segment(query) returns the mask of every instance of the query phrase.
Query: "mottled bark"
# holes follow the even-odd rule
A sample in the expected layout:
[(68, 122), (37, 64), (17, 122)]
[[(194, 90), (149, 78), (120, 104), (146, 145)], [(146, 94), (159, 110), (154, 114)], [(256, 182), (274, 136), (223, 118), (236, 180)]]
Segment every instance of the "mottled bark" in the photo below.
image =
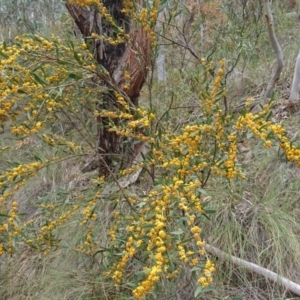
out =
[[(123, 7), (123, 1), (119, 0), (105, 0), (101, 2), (106, 6), (107, 10), (116, 22), (118, 27), (123, 29), (125, 33), (130, 35), (130, 39), (128, 43), (120, 43), (117, 45), (113, 45), (104, 40), (96, 39), (90, 39), (93, 32), (101, 36), (116, 38), (116, 30), (102, 17), (95, 7), (84, 7), (68, 4), (66, 5), (77, 26), (81, 32), (86, 43), (90, 43), (96, 60), (100, 64), (109, 72), (110, 77), (106, 79), (101, 78), (101, 84), (107, 86), (109, 91), (114, 86), (129, 98), (133, 107), (138, 105), (138, 99), (140, 91), (146, 79), (147, 71), (147, 66), (149, 65), (150, 45), (147, 33), (143, 29), (139, 27), (123, 13), (121, 11)], [(99, 133), (99, 141), (98, 143), (100, 156), (100, 173), (108, 173), (107, 168), (112, 166), (112, 158), (122, 154), (128, 157), (130, 145), (124, 143), (124, 139), (109, 131), (109, 119), (98, 117)], [(101, 95), (102, 99), (102, 103), (99, 109), (103, 108), (113, 110), (119, 106), (112, 91)], [(130, 75), (130, 85), (128, 89), (124, 90), (125, 82), (124, 73), (125, 69)]]

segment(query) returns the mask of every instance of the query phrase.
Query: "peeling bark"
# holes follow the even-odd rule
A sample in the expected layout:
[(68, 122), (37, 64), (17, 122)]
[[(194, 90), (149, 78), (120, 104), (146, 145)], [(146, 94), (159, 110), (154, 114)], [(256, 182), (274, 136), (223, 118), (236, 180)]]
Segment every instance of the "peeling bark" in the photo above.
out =
[[(135, 24), (121, 11), (123, 7), (123, 1), (119, 0), (104, 0), (102, 2), (119, 27), (123, 29), (125, 33), (130, 35), (130, 39), (128, 43), (121, 43), (117, 45), (112, 45), (105, 40), (89, 39), (92, 33), (109, 38), (116, 38), (116, 30), (102, 17), (95, 7), (87, 6), (84, 7), (68, 4), (66, 6), (87, 43), (92, 47), (96, 61), (100, 64), (108, 71), (110, 78), (106, 79), (101, 78), (101, 84), (108, 86), (108, 91), (113, 87), (122, 92), (131, 102), (132, 107), (138, 106), (138, 99), (140, 91), (146, 79), (147, 72), (147, 68), (149, 64), (150, 48), (150, 43), (147, 33), (140, 27)], [(97, 121), (99, 129), (98, 134), (99, 141), (98, 144), (100, 156), (100, 173), (107, 174), (112, 165), (111, 158), (122, 154), (129, 155), (129, 149), (130, 145), (124, 145), (124, 139), (112, 132), (108, 132), (109, 126), (109, 119), (99, 117)], [(101, 95), (102, 99), (102, 103), (99, 109), (106, 109), (113, 110), (120, 107), (117, 102), (111, 90), (110, 92)], [(130, 75), (130, 84), (128, 89), (124, 90), (125, 82), (124, 73), (125, 69)]]

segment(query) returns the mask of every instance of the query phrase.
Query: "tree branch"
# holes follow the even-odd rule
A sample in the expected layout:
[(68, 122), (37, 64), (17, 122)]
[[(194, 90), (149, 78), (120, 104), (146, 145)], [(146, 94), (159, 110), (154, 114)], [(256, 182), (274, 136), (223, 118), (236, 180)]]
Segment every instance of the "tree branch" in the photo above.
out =
[(299, 51), (297, 58), (296, 57), (296, 62), (294, 74), (293, 80), (291, 88), (291, 92), (290, 94), (289, 101), (293, 103), (294, 105), (298, 98), (299, 89), (300, 81), (300, 53)]
[(277, 61), (277, 66), (275, 71), (273, 75), (268, 84), (264, 97), (264, 102), (266, 103), (271, 97), (276, 83), (279, 79), (281, 73), (284, 66), (283, 57), (282, 51), (278, 41), (276, 35), (274, 28), (273, 20), (273, 16), (271, 11), (270, 6), (269, 0), (264, 0), (265, 17), (267, 22), (268, 30), (268, 32), (271, 44), (276, 55)]

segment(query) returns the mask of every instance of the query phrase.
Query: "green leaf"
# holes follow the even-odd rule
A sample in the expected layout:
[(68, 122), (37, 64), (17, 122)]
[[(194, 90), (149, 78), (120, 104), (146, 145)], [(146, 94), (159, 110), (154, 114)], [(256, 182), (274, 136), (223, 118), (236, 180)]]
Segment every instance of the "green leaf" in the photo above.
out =
[(5, 214), (0, 213), (0, 217), (4, 217), (8, 218), (10, 216)]
[(35, 157), (36, 161), (43, 162), (43, 160), (39, 157), (36, 155), (34, 155), (34, 159)]
[(26, 92), (21, 89), (20, 90), (19, 88), (17, 92), (21, 94), (28, 94)]
[(34, 41), (41, 42), (40, 38), (37, 36), (33, 34), (26, 34), (26, 36), (27, 36), (34, 40)]
[(248, 131), (246, 136), (248, 140), (249, 139), (253, 136), (253, 132), (250, 131), (249, 133)]
[(180, 230), (176, 231), (170, 232), (171, 234), (176, 235), (180, 235), (184, 233), (182, 230)]
[(160, 140), (162, 136), (162, 130), (159, 126), (158, 131), (158, 136)]
[(201, 285), (198, 285), (197, 289), (195, 290), (194, 295), (195, 299), (201, 292), (202, 294), (203, 289)]
[[(138, 271), (133, 274), (140, 277), (145, 275), (146, 273), (146, 271), (144, 270), (142, 271)], [(149, 271), (148, 272), (149, 274)]]
[(103, 276), (99, 276), (94, 279), (99, 282), (100, 282), (104, 280)]
[(26, 216), (28, 214), (26, 213), (18, 213), (17, 216)]
[(209, 210), (205, 210), (205, 213), (208, 214), (212, 214), (216, 213), (216, 210), (211, 210), (213, 209)]
[(196, 191), (202, 193), (200, 194), (208, 195), (207, 191), (201, 188), (197, 188)]
[(59, 57), (59, 53), (60, 55), (59, 50), (57, 43), (55, 41), (54, 45), (56, 50), (56, 55), (58, 59)]
[(145, 206), (147, 203), (145, 202), (141, 202), (137, 204), (137, 207), (141, 208)]
[(142, 228), (145, 229), (154, 228), (155, 226), (155, 224), (146, 224), (148, 225), (143, 225)]
[(191, 271), (191, 272), (198, 271), (202, 271), (203, 269), (203, 268), (196, 266), (192, 268)]
[(154, 217), (157, 213), (155, 212), (151, 212), (145, 216), (145, 220), (149, 220)]
[(5, 54), (1, 51), (0, 50), (0, 55), (4, 57), (5, 59), (9, 58), (9, 56)]
[(70, 40), (69, 39), (68, 44), (69, 48), (73, 50), (74, 50), (74, 43)]
[(183, 223), (185, 222), (188, 222), (190, 220), (186, 217), (182, 217), (177, 221)]
[(136, 286), (137, 285), (131, 282), (127, 282), (126, 285), (132, 288), (135, 288)]
[(272, 111), (270, 110), (267, 115), (266, 117), (266, 121), (269, 121), (271, 119), (272, 115)]
[(47, 81), (43, 78), (34, 72), (32, 72), (32, 74), (34, 78), (35, 81), (40, 84), (45, 85), (49, 85)]
[(68, 77), (76, 80), (82, 79), (82, 76), (78, 75), (79, 74), (70, 73), (69, 72)]
[(192, 240), (193, 238), (194, 237), (190, 237), (182, 241), (180, 241), (180, 243), (184, 244)]
[(206, 219), (211, 220), (207, 214), (206, 213), (202, 213), (202, 214)]
[(36, 250), (39, 249), (37, 246), (31, 244), (27, 244), (27, 246), (31, 247), (31, 248)]
[(98, 253), (110, 252), (110, 249), (102, 249), (97, 251), (93, 254), (94, 258)]
[(79, 64), (82, 65), (83, 65), (83, 61), (82, 60), (79, 56), (77, 52), (74, 51), (74, 57)]
[(201, 284), (200, 286), (199, 284), (196, 290), (195, 289), (194, 295), (195, 299), (201, 292), (201, 294), (209, 292), (213, 290), (214, 289), (207, 287), (209, 288), (202, 288)]
[(58, 59), (57, 62), (58, 64), (63, 65), (69, 65), (69, 62)]

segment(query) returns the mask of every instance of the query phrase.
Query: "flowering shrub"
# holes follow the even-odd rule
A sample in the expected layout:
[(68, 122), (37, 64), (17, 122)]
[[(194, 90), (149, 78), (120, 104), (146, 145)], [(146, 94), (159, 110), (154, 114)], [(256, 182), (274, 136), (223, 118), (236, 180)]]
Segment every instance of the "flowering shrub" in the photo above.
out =
[[(160, 286), (161, 280), (171, 280), (182, 275), (184, 265), (189, 266), (194, 273), (201, 288), (206, 288), (213, 280), (215, 265), (205, 252), (205, 232), (202, 232), (201, 223), (208, 213), (202, 201), (211, 178), (223, 178), (228, 181), (245, 177), (238, 164), (239, 141), (246, 138), (249, 131), (268, 148), (279, 145), (288, 159), (300, 165), (300, 150), (289, 141), (283, 127), (270, 121), (270, 105), (265, 105), (259, 113), (247, 112), (251, 99), (247, 101), (244, 111), (240, 114), (228, 114), (223, 106), (226, 89), (222, 84), (225, 70), (225, 60), (220, 61), (214, 78), (209, 76), (212, 65), (202, 60), (193, 79), (198, 94), (199, 116), (189, 124), (176, 130), (152, 111), (145, 108), (133, 108), (125, 94), (112, 85), (108, 88), (94, 79), (109, 77), (105, 69), (95, 64), (93, 57), (85, 44), (76, 45), (70, 41), (66, 44), (54, 36), (49, 39), (35, 36), (16, 37), (15, 44), (0, 44), (0, 124), (3, 130), (10, 129), (16, 140), (34, 137), (45, 148), (57, 149), (54, 155), (45, 159), (31, 156), (0, 173), (0, 255), (12, 254), (25, 245), (45, 254), (60, 246), (59, 228), (72, 221), (85, 233), (85, 238), (77, 244), (76, 250), (85, 255), (94, 255), (101, 251), (108, 267), (102, 275), (111, 278), (116, 285), (129, 284), (134, 299), (142, 299)], [(54, 200), (37, 205), (43, 215), (37, 220), (23, 216), (14, 195), (30, 182), (31, 178), (38, 175), (41, 170), (63, 161), (86, 155), (98, 155), (96, 140), (96, 121), (91, 122), (92, 117), (110, 118), (109, 130), (132, 141), (144, 143), (151, 150), (141, 163), (121, 171), (120, 175), (130, 174), (140, 168), (150, 170), (153, 183), (145, 195), (128, 194), (122, 187), (113, 202), (109, 227), (109, 240), (102, 245), (95, 227), (101, 216), (101, 208), (106, 197), (104, 191), (111, 178), (95, 177), (88, 188), (89, 194), (83, 188), (62, 210), (62, 205)], [(99, 109), (102, 93), (106, 93), (107, 89), (116, 96), (119, 106), (115, 110)], [(75, 131), (69, 134), (55, 130), (55, 123), (62, 120), (69, 123)], [(153, 33), (146, 23), (148, 11), (142, 9), (140, 17), (143, 26)], [(109, 22), (114, 23), (100, 3), (99, 9)], [(133, 14), (129, 0), (126, 12)], [(85, 5), (92, 5), (96, 1), (86, 1)], [(118, 36), (112, 43), (125, 38)], [(8, 148), (1, 148), (0, 153), (4, 153)]]

